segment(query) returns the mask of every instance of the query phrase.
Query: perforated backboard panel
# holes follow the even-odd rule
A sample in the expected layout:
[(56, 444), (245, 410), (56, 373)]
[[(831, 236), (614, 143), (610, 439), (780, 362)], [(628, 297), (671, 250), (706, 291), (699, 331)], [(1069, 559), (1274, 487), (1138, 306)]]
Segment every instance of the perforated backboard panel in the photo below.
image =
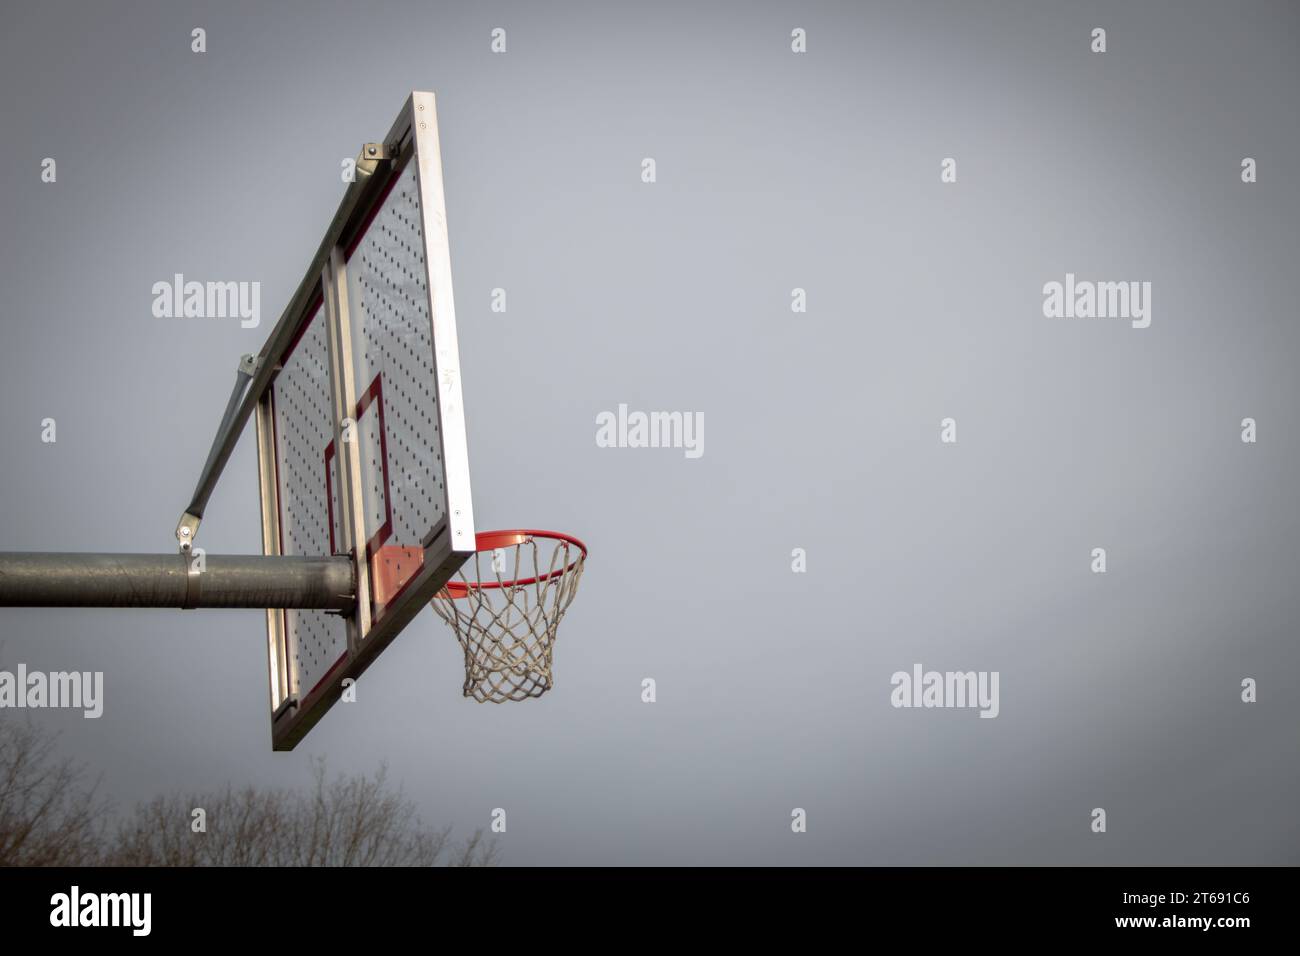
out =
[(338, 699), (343, 680), (357, 677), (443, 586), (473, 549), (475, 540), (436, 112), (433, 94), (412, 93), (370, 170), (360, 168), (306, 277), (259, 358), (278, 369), (258, 408), (264, 549), (269, 553), (349, 556), (354, 564), (356, 608), (346, 615), (293, 609), (268, 616), (273, 746), (290, 750)]
[[(280, 553), (287, 555), (332, 555), (338, 514), (337, 482), (332, 458), (326, 456), (334, 441), (325, 314), (323, 305), (317, 308), (300, 338), (283, 361), (283, 368), (271, 387), (280, 519)], [(285, 610), (285, 636), (292, 693), (303, 694), (311, 690), (347, 652), (347, 624), (342, 617), (315, 610)]]
[[(427, 263), (425, 257), (416, 163), (406, 164), (367, 229), (358, 239), (347, 261), (348, 292), (356, 382), (376, 399), (371, 404), (380, 406), (380, 414), (372, 416), (370, 424), (384, 426), (360, 428), (364, 489), (367, 495), (366, 536), (373, 549), (382, 545), (427, 546), (439, 530), (445, 530), (446, 490), (444, 482)], [(380, 482), (386, 473), (388, 510), (379, 506), (385, 495)]]
[[(368, 556), (389, 537), (391, 526), (391, 514), (388, 491), (388, 467), (387, 442), (384, 424), (384, 405), (380, 382), (376, 380), (366, 394), (359, 400), (349, 428), (352, 437), (364, 451), (361, 463), (361, 501), (366, 530), (365, 537)], [(329, 472), (331, 499), (332, 550), (336, 553), (341, 550), (342, 533), (336, 469)], [(335, 448), (332, 442), (326, 456), (333, 460)]]

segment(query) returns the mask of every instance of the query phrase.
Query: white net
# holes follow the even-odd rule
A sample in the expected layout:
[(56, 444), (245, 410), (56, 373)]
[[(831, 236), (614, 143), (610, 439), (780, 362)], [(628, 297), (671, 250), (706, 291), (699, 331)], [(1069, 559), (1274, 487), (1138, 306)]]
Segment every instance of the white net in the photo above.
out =
[(572, 540), (535, 533), (484, 536), (509, 540), (505, 546), (479, 550), (431, 602), (434, 611), (453, 628), (464, 653), (466, 674), (463, 694), (480, 702), (500, 702), (539, 697), (553, 686), (552, 655), (558, 626), (575, 596), (585, 561), (585, 550)]

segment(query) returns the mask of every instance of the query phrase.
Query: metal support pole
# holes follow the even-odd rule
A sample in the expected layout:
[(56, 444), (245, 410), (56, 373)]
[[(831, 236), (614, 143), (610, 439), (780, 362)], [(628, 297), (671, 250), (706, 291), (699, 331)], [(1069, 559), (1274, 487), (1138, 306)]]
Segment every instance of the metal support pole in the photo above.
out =
[(331, 398), (333, 407), (340, 525), (342, 532), (342, 551), (348, 551), (353, 559), (358, 601), (355, 614), (348, 620), (348, 640), (350, 651), (354, 654), (371, 628), (369, 560), (365, 530), (359, 441), (348, 439), (344, 425), (356, 412), (356, 391), (352, 335), (349, 312), (345, 262), (341, 250), (336, 246), (322, 272), (323, 299), (326, 313)]
[(346, 556), (299, 557), (295, 556), (203, 555), (201, 569), (192, 575), (192, 557), (184, 555), (0, 552), (0, 606), (53, 607), (103, 607), (310, 608), (350, 612), (356, 605), (353, 562)]
[(230, 397), (190, 504), (179, 523), (176, 532), (180, 550), (187, 551), (191, 548), (208, 501), (223, 467), (242, 428), (242, 420), (237, 430), (236, 422), (248, 384), (257, 371), (259, 362), (256, 356), (250, 354), (242, 357), (237, 372), (237, 381)]

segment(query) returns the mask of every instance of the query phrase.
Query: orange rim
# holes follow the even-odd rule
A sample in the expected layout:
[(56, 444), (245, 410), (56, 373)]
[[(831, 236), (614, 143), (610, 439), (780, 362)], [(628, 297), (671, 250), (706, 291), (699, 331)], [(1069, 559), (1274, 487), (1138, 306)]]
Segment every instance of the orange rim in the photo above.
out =
[(441, 594), (453, 599), (465, 598), (471, 591), (525, 586), (564, 576), (574, 570), (581, 561), (585, 560), (588, 550), (585, 544), (577, 537), (560, 532), (528, 529), (479, 532), (476, 536), (476, 552), (480, 553), (523, 544), (532, 538), (543, 538), (568, 543), (580, 549), (581, 555), (566, 566), (546, 574), (512, 580), (469, 583), (458, 581), (448, 581)]

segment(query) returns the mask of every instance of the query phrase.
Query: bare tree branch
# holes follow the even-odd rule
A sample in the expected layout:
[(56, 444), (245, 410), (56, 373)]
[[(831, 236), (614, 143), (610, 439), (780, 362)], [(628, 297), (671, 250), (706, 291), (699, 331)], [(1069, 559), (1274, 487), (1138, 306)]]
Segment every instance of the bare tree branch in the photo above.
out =
[[(307, 791), (248, 788), (158, 797), (139, 804), (110, 831), (108, 805), (96, 795), (96, 785), (86, 783), (83, 767), (57, 757), (54, 737), (27, 721), (0, 719), (0, 866), (58, 866), (115, 865), (152, 866), (489, 866), (498, 863), (496, 844), (478, 830), (461, 845), (452, 844), (450, 826), (437, 831), (422, 824), (414, 803), (389, 786), (383, 765), (372, 775), (327, 777), (324, 760), (311, 762), (312, 787)], [(194, 809), (204, 809), (206, 832), (193, 832)]]
[[(120, 829), (105, 861), (110, 865), (339, 866), (434, 866), (445, 862), (458, 866), (496, 865), (498, 848), (478, 831), (458, 849), (450, 845), (450, 828), (431, 830), (422, 823), (412, 802), (388, 788), (386, 770), (383, 766), (372, 776), (357, 775), (328, 779), (323, 762), (315, 761), (312, 766), (313, 788), (308, 792), (249, 789), (157, 799), (137, 807)], [(192, 833), (192, 811), (201, 806), (206, 812), (207, 833)]]
[(102, 825), (107, 806), (96, 794), (96, 784), (86, 784), (84, 769), (70, 761), (57, 759), (54, 754), (55, 737), (28, 722), (6, 717), (0, 724), (0, 866), (80, 866), (97, 864), (102, 851)]

